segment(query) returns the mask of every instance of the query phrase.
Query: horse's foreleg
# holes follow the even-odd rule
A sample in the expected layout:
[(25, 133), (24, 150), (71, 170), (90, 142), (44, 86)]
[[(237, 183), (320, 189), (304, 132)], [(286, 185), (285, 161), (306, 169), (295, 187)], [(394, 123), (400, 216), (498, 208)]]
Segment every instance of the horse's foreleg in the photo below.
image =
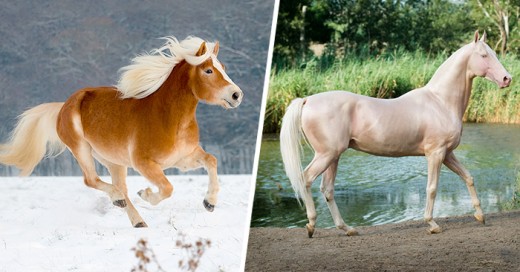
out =
[(124, 195), (126, 203), (125, 210), (131, 222), (132, 226), (137, 227), (147, 227), (147, 225), (133, 205), (128, 196), (128, 192), (126, 184), (127, 167), (113, 164), (106, 162), (102, 162), (108, 169), (111, 175), (112, 179), (112, 184), (121, 191)]
[(432, 233), (440, 233), (442, 230), (433, 219), (433, 210), (436, 194), (441, 166), (445, 156), (445, 150), (438, 150), (427, 155), (428, 165), (428, 180), (426, 190), (427, 201), (424, 216), (425, 221), (430, 225), (429, 232)]
[(147, 188), (139, 191), (138, 194), (142, 199), (148, 202), (153, 205), (156, 205), (163, 200), (171, 196), (173, 192), (173, 187), (164, 174), (161, 166), (155, 162), (151, 160), (134, 160), (134, 168), (142, 175), (153, 184), (159, 188), (159, 192), (153, 192), (151, 188)]
[(212, 212), (217, 202), (218, 193), (220, 189), (217, 173), (217, 160), (212, 154), (206, 153), (203, 149), (199, 147), (195, 154), (196, 160), (197, 162), (201, 162), (204, 167), (208, 173), (209, 179), (208, 189), (205, 197), (203, 201), (203, 205), (208, 211)]
[(199, 145), (193, 152), (187, 156), (181, 161), (176, 164), (176, 167), (184, 171), (195, 169), (202, 167), (208, 172), (209, 180), (208, 189), (204, 199), (203, 204), (206, 209), (211, 212), (213, 211), (217, 202), (218, 193), (220, 189), (217, 173), (217, 160), (214, 156), (210, 154), (205, 152)]
[(343, 230), (349, 236), (357, 235), (357, 231), (353, 228), (348, 226), (343, 220), (340, 213), (334, 198), (334, 183), (337, 172), (337, 168), (339, 159), (335, 159), (332, 163), (323, 174), (320, 189), (325, 199), (332, 216), (335, 224), (337, 228)]
[(472, 203), (476, 211), (473, 216), (481, 223), (485, 223), (484, 215), (480, 206), (480, 202), (477, 196), (476, 190), (474, 186), (474, 182), (472, 177), (469, 172), (458, 160), (452, 152), (449, 152), (446, 156), (444, 163), (448, 168), (461, 177), (466, 184), (470, 195), (472, 200)]

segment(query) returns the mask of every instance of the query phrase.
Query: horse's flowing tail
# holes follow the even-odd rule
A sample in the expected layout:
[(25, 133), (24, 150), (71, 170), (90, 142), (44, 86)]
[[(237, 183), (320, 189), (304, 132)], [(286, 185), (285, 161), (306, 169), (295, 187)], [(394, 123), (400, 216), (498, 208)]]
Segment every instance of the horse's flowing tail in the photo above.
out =
[(306, 195), (306, 183), (304, 179), (301, 161), (302, 145), (301, 141), (304, 136), (301, 125), (301, 113), (305, 100), (302, 98), (296, 98), (291, 103), (287, 109), (282, 121), (282, 125), (280, 135), (280, 148), (285, 170), (288, 177), (295, 192), (297, 199), (302, 198), (305, 202), (307, 198)]
[(5, 144), (0, 145), (0, 164), (13, 165), (21, 170), (20, 176), (25, 176), (30, 175), (34, 168), (45, 156), (55, 156), (64, 151), (65, 146), (57, 135), (57, 123), (58, 115), (64, 103), (45, 103), (37, 106), (26, 111), (19, 116), (19, 120), (14, 130), (11, 135), (10, 140)]

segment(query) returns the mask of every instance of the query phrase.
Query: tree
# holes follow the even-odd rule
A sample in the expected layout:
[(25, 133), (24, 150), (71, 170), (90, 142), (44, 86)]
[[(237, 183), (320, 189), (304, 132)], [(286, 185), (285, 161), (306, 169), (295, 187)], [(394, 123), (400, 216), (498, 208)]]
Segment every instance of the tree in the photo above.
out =
[[(279, 65), (285, 66), (286, 64), (295, 65), (299, 55), (301, 55), (301, 48), (302, 42), (300, 42), (300, 36), (305, 23), (302, 11), (303, 6), (309, 5), (311, 1), (288, 0), (280, 1), (279, 11), (277, 23), (274, 52), (273, 53), (273, 63)], [(306, 47), (306, 41), (303, 41), (305, 49)]]
[[(515, 29), (518, 33), (518, 25), (520, 4), (520, 0), (491, 0), (489, 1), (475, 0), (480, 11), (485, 17), (482, 19), (486, 19), (494, 25), (498, 30), (501, 36), (495, 46), (495, 51), (500, 45), (500, 52), (503, 57), (508, 50), (508, 44), (511, 34), (511, 30)], [(483, 16), (476, 16), (482, 18), (482, 17)]]

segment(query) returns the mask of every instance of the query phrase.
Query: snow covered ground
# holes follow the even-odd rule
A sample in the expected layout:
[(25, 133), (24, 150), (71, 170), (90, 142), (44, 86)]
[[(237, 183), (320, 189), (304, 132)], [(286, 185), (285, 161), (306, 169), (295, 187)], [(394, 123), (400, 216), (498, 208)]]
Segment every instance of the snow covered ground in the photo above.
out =
[[(148, 247), (153, 250), (158, 262), (165, 271), (180, 271), (178, 265), (180, 260), (188, 261), (185, 250), (176, 245), (180, 233), (185, 234), (185, 240), (190, 244), (201, 238), (210, 240), (211, 244), (201, 258), (198, 271), (239, 271), (243, 262), (246, 237), (249, 227), (250, 196), (252, 187), (252, 179), (250, 175), (220, 176), (221, 190), (219, 194), (219, 201), (213, 213), (207, 212), (202, 205), (208, 182), (208, 176), (168, 176), (174, 187), (174, 195), (154, 207), (136, 196), (138, 190), (151, 186), (143, 177), (128, 177), (127, 181), (130, 198), (149, 227), (140, 229), (132, 228), (124, 210), (112, 205), (107, 195), (102, 192), (86, 187), (82, 177), (31, 177), (27, 178), (7, 177), (0, 178), (0, 191), (2, 195), (0, 202), (0, 271), (129, 271), (139, 263), (132, 249), (141, 238), (148, 240)], [(157, 271), (155, 265), (148, 265), (149, 271)], [(101, 178), (109, 182), (110, 178)]]

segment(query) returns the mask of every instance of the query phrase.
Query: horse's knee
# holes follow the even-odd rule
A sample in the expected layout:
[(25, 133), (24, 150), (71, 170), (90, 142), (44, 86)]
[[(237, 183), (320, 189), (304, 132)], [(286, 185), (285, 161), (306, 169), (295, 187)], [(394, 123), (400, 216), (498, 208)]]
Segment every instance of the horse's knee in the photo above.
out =
[(173, 192), (173, 187), (170, 183), (166, 183), (160, 190), (161, 195), (165, 198), (167, 198), (171, 196)]
[(431, 197), (431, 198), (435, 198), (436, 196), (436, 194), (437, 188), (427, 188), (427, 195)]
[(217, 168), (218, 164), (216, 157), (208, 153), (205, 153), (204, 162), (206, 169), (211, 168)]

